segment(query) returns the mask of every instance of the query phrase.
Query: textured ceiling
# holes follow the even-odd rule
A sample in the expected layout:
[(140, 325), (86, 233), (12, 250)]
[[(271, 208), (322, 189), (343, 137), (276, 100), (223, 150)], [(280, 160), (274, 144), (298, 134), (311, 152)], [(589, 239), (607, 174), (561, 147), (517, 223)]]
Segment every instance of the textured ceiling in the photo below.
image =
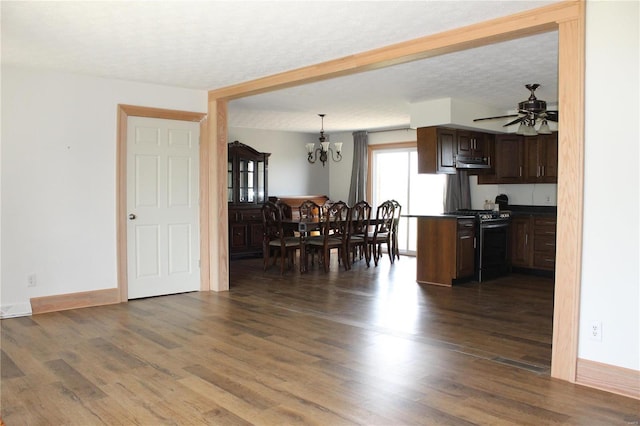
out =
[[(546, 5), (555, 1), (478, 1), (237, 1), (87, 2), (1, 2), (2, 64), (44, 68), (76, 73), (204, 90), (214, 89), (474, 23)], [(230, 126), (316, 132), (319, 127), (318, 113), (325, 113), (325, 131), (373, 130), (409, 126), (409, 104), (420, 101), (449, 97), (485, 104), (507, 112), (528, 97), (525, 83), (541, 83), (536, 95), (552, 104), (557, 102), (557, 33), (549, 33), (494, 45), (237, 100), (229, 104), (229, 122)]]

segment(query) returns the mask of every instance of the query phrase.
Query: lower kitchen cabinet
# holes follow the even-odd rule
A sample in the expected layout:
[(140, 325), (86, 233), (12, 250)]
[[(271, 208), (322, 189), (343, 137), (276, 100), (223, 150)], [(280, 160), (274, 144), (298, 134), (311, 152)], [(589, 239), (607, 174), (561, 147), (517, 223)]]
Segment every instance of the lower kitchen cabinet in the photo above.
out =
[(533, 217), (534, 224), (533, 228), (534, 236), (533, 261), (533, 268), (547, 270), (555, 271), (556, 243), (556, 237), (557, 219), (549, 217)]
[(418, 217), (417, 258), (417, 272), (416, 281), (420, 283), (450, 286), (456, 282), (462, 282), (473, 278), (475, 269), (475, 218), (461, 218), (454, 216), (424, 216)]
[(457, 224), (457, 248), (456, 252), (457, 256), (457, 266), (456, 277), (470, 277), (474, 275), (475, 271), (475, 219), (458, 219)]
[(511, 238), (510, 250), (511, 256), (511, 265), (514, 267), (518, 267), (529, 268), (531, 261), (531, 250), (529, 244), (529, 236), (531, 233), (531, 219), (528, 215), (523, 217), (512, 217), (510, 226)]
[(511, 238), (510, 255), (512, 267), (522, 269), (545, 271), (555, 271), (556, 243), (556, 234), (557, 218), (549, 216), (523, 215), (525, 216), (513, 216), (511, 223)]

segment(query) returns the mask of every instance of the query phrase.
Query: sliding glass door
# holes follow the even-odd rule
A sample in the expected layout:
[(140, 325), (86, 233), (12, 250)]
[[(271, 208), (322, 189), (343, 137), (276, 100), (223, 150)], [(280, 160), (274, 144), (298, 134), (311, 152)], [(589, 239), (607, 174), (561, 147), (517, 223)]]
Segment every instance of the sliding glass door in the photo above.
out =
[[(371, 191), (372, 197), (371, 204), (374, 208), (372, 215), (375, 214), (375, 206), (386, 200), (394, 199), (402, 205), (402, 214), (437, 214), (443, 212), (445, 175), (427, 174), (417, 174), (417, 151), (415, 146), (411, 147), (394, 148), (388, 144), (380, 148), (370, 144), (371, 154)], [(415, 255), (416, 245), (417, 219), (401, 218), (399, 225), (399, 249), (402, 254)]]

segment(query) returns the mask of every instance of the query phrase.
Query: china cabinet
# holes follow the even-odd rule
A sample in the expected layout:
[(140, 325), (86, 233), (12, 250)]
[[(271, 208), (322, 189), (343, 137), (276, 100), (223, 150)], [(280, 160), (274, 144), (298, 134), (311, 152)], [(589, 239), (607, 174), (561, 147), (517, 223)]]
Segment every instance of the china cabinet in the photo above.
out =
[(261, 213), (261, 207), (268, 198), (268, 160), (270, 153), (259, 152), (249, 146), (237, 141), (228, 144), (228, 203), (229, 225), (229, 252), (231, 258), (250, 256), (262, 256), (263, 227)]

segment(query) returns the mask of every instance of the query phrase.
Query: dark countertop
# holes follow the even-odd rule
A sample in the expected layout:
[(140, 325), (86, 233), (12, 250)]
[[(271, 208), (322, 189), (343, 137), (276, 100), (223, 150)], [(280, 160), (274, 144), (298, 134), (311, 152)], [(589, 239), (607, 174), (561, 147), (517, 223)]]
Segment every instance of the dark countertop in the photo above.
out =
[[(557, 216), (557, 206), (545, 206), (523, 205), (508, 205), (504, 210), (512, 212), (512, 216), (526, 216), (530, 215), (541, 216)], [(472, 215), (445, 213), (440, 214), (403, 214), (402, 217), (413, 218), (449, 219), (454, 219), (476, 218)]]
[(473, 215), (456, 214), (446, 213), (440, 214), (404, 214), (400, 217), (415, 218), (422, 218), (443, 219), (473, 219), (476, 217)]

